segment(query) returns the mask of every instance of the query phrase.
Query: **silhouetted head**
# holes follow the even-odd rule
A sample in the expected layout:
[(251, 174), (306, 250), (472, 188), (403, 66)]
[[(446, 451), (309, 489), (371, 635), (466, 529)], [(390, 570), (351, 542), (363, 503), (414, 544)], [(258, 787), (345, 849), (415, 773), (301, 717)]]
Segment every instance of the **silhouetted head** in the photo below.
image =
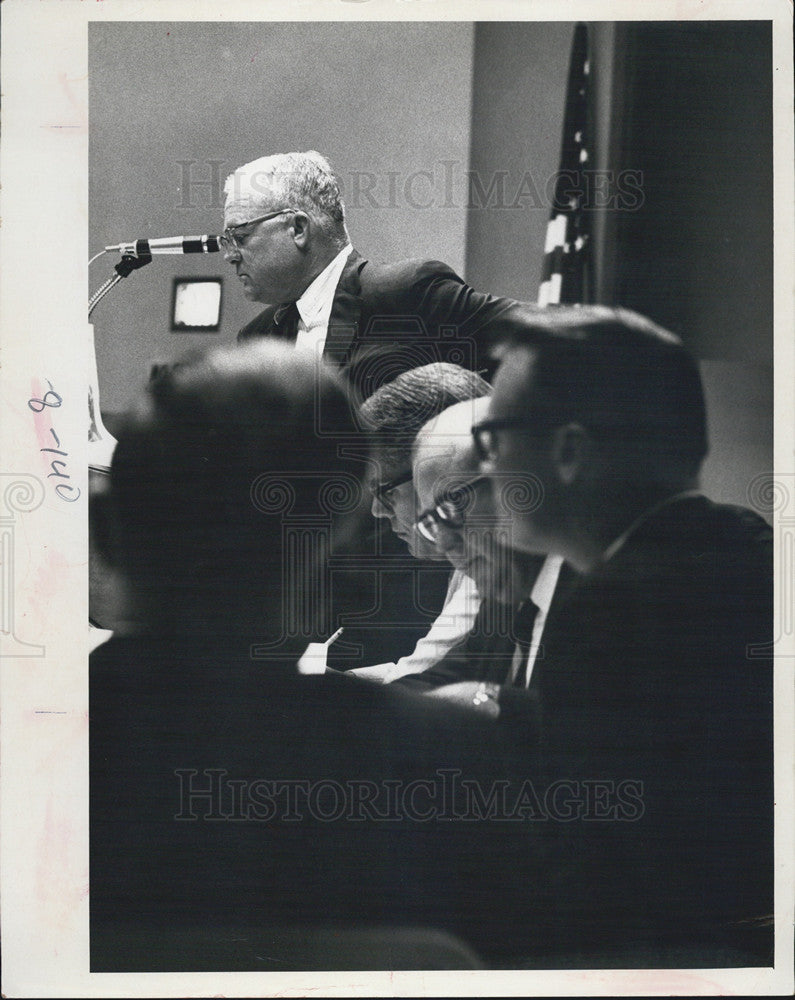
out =
[[(304, 606), (305, 615), (293, 608), (297, 631), (312, 632), (316, 623), (309, 612), (328, 590), (322, 582), (331, 543), (362, 499), (356, 470), (337, 455), (337, 436), (320, 432), (325, 421), (339, 432), (354, 429), (343, 384), (336, 375), (280, 342), (264, 340), (250, 346), (219, 349), (191, 361), (161, 369), (121, 429), (111, 471), (112, 552), (130, 585), (138, 615), (147, 627), (243, 632), (272, 631), (289, 618), (288, 600)], [(327, 634), (328, 622), (321, 621), (318, 629)]]
[(670, 495), (697, 486), (699, 469), (707, 451), (705, 405), (698, 367), (677, 337), (632, 311), (600, 307), (551, 309), (515, 327), (504, 345), (489, 413), (475, 433), (485, 471), (516, 479), (517, 490), (526, 494), (524, 507), (518, 505), (515, 536), (517, 546), (527, 551), (559, 552), (581, 569), (591, 565), (603, 548), (649, 506)]

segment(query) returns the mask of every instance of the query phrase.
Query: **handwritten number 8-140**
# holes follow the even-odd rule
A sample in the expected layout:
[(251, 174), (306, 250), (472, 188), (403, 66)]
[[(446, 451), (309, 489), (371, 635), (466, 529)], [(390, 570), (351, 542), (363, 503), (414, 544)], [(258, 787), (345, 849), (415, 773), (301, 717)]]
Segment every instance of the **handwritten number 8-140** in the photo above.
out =
[[(68, 457), (68, 453), (60, 448), (60, 441), (54, 428), (50, 428), (50, 433), (55, 443), (55, 448), (46, 447), (40, 448), (40, 452), (63, 456), (61, 459), (52, 459), (50, 465), (51, 471), (47, 477), (67, 480), (71, 478), (66, 470), (67, 466), (64, 460)], [(35, 413), (41, 413), (46, 407), (55, 408), (60, 407), (63, 401), (61, 396), (55, 391), (51, 382), (47, 379), (49, 389), (41, 399), (35, 397), (28, 400), (28, 406)], [(67, 482), (58, 482), (54, 488), (56, 493), (61, 500), (71, 503), (76, 501), (81, 494), (80, 489)]]

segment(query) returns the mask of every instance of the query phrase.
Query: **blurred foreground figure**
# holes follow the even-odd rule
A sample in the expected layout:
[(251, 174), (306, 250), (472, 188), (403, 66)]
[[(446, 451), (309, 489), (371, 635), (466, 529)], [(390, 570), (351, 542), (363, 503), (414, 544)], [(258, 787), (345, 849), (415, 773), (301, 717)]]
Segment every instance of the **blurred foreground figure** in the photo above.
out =
[(632, 312), (594, 307), (555, 311), (517, 328), (504, 352), (487, 417), (472, 429), (483, 465), (502, 495), (512, 479), (515, 495), (535, 496), (538, 502), (513, 509), (513, 545), (522, 552), (560, 554), (585, 575), (544, 629), (544, 657), (537, 660), (527, 692), (504, 686), (499, 693), (500, 721), (532, 745), (533, 773), (547, 785), (560, 781), (602, 796), (604, 823), (574, 820), (558, 829), (551, 867), (549, 911), (575, 942), (660, 948), (670, 944), (690, 945), (692, 964), (717, 965), (729, 960), (719, 949), (732, 946), (752, 964), (766, 964), (772, 955), (773, 862), (773, 670), (773, 538), (771, 528), (751, 510), (713, 503), (698, 492), (699, 469), (707, 450), (705, 407), (698, 368), (677, 337)]
[[(336, 377), (281, 344), (263, 342), (172, 367), (154, 381), (118, 436), (109, 492), (98, 515), (107, 554), (125, 577), (128, 590), (128, 626), (92, 654), (90, 668), (91, 970), (226, 968), (234, 942), (250, 953), (251, 968), (282, 969), (313, 966), (305, 948), (296, 958), (294, 944), (328, 928), (406, 926), (454, 931), (479, 950), (500, 927), (481, 926), (488, 899), (502, 897), (486, 860), (473, 871), (469, 860), (483, 853), (488, 824), (445, 823), (438, 785), (454, 775), (477, 780), (503, 773), (500, 754), (486, 725), (418, 696), (338, 675), (301, 677), (294, 666), (308, 639), (324, 632), (324, 591), (329, 552), (338, 539), (344, 541), (362, 495), (354, 472), (338, 454), (337, 442), (351, 424), (348, 401)], [(329, 956), (327, 948), (317, 963), (369, 967), (368, 955)], [(319, 417), (331, 420), (339, 436), (318, 435)]]

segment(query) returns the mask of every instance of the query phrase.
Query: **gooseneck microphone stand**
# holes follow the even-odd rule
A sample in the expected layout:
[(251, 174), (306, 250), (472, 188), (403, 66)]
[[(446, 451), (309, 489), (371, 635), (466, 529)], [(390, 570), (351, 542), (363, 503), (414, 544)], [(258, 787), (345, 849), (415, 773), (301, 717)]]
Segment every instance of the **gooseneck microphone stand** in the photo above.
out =
[[(89, 357), (93, 366), (88, 389), (89, 424), (88, 438), (89, 444), (89, 471), (107, 475), (116, 441), (104, 426), (100, 412), (97, 361), (93, 327), (89, 322), (88, 333), (90, 341)], [(108, 278), (89, 300), (88, 309), (88, 319), (101, 300), (124, 278), (134, 271), (151, 262), (153, 256), (148, 253), (138, 253), (123, 253), (121, 260), (114, 266), (115, 274)], [(90, 260), (88, 264), (107, 251), (103, 250)]]
[[(153, 255), (146, 253), (136, 255), (132, 253), (124, 253), (114, 269), (116, 273), (109, 278), (94, 294), (89, 300), (88, 311), (89, 319), (95, 307), (113, 287), (135, 270), (140, 268), (151, 262)], [(92, 261), (107, 251), (103, 250), (92, 259)]]
[[(87, 325), (89, 369), (88, 402), (88, 469), (89, 503), (107, 488), (108, 478), (116, 440), (106, 429), (103, 422), (99, 402), (98, 373), (93, 325), (89, 321)], [(89, 622), (91, 633), (91, 649), (104, 634), (109, 634), (108, 624), (101, 621), (107, 613), (107, 605), (104, 597), (105, 589), (103, 582), (107, 570), (97, 553), (91, 535), (91, 524), (89, 519)], [(89, 319), (96, 306), (113, 287), (135, 270), (151, 262), (152, 254), (141, 254), (125, 253), (115, 267), (115, 272), (90, 298), (88, 308)], [(103, 250), (90, 260), (89, 264), (107, 251)]]

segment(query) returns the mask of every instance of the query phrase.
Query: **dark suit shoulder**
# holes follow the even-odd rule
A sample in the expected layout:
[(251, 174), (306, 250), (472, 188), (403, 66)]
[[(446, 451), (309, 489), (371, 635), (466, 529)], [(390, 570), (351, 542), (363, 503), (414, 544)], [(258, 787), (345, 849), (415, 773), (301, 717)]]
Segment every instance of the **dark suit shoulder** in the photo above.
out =
[(680, 575), (685, 583), (692, 585), (694, 580), (708, 578), (710, 583), (723, 585), (719, 590), (725, 590), (728, 578), (757, 573), (761, 583), (763, 577), (772, 577), (772, 554), (773, 532), (769, 524), (754, 511), (734, 505), (718, 504), (702, 496), (693, 496), (678, 500), (664, 507), (640, 526), (606, 568), (607, 576), (634, 575), (639, 579), (657, 578), (673, 574)]
[(413, 258), (399, 261), (383, 263), (365, 259), (361, 261), (360, 276), (364, 287), (404, 287), (407, 282), (419, 282), (439, 278), (452, 279), (463, 283), (463, 279), (448, 265), (442, 261)]
[(373, 305), (382, 303), (393, 308), (402, 302), (414, 304), (423, 291), (437, 284), (449, 282), (453, 285), (464, 286), (465, 282), (452, 268), (440, 261), (416, 259), (411, 259), (390, 263), (376, 263), (364, 260), (359, 271), (362, 299)]

